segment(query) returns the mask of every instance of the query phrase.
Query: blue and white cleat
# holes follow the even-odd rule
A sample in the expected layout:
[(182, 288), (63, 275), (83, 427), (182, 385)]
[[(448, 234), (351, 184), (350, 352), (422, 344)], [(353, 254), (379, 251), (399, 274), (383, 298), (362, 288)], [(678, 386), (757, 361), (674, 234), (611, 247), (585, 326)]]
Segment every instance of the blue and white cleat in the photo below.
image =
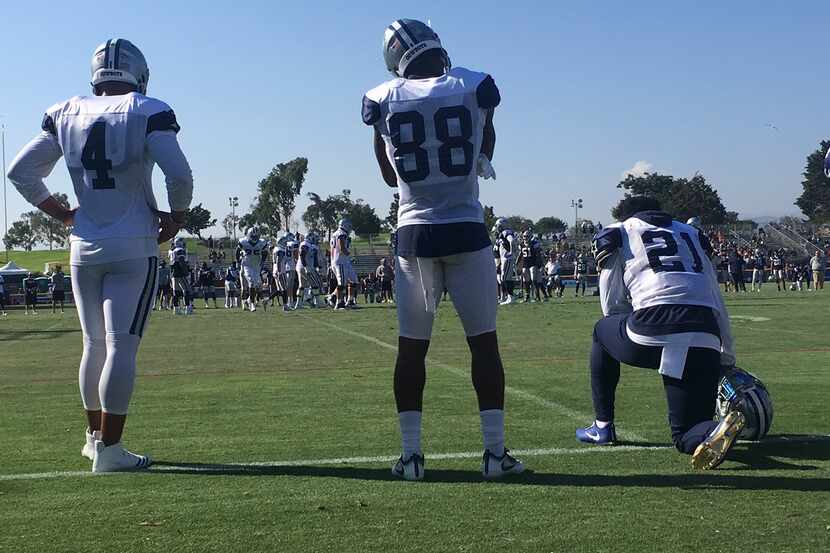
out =
[(576, 439), (581, 442), (597, 445), (607, 445), (615, 443), (617, 440), (615, 428), (613, 422), (604, 428), (599, 428), (595, 421), (592, 425), (586, 428), (581, 428), (576, 430)]
[(397, 460), (391, 471), (393, 475), (404, 480), (413, 481), (418, 481), (423, 479), (424, 475), (424, 458), (422, 454), (414, 453), (406, 459), (402, 456)]
[(488, 450), (484, 452), (481, 465), (481, 471), (484, 478), (488, 480), (498, 479), (511, 474), (519, 474), (524, 472), (524, 465), (517, 459), (509, 454), (509, 450), (505, 449), (504, 454), (500, 457), (496, 456)]

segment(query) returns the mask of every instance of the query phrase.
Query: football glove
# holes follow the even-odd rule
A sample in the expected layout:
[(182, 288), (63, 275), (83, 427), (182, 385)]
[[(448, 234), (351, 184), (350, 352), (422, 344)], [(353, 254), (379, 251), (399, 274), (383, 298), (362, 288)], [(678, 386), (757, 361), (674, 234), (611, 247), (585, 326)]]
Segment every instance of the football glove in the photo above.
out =
[(477, 164), (477, 175), (482, 178), (486, 180), (491, 178), (495, 180), (496, 178), (496, 174), (489, 159), (485, 155), (480, 153), (478, 157)]

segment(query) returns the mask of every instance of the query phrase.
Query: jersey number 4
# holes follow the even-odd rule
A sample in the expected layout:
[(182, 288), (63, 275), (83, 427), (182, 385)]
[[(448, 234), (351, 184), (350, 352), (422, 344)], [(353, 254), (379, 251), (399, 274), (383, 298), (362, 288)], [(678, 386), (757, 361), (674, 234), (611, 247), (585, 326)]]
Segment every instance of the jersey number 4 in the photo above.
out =
[(106, 123), (102, 121), (97, 121), (91, 127), (85, 144), (82, 151), (81, 161), (84, 168), (88, 171), (93, 171), (97, 174), (92, 180), (92, 185), (93, 189), (115, 189), (115, 180), (109, 176), (109, 171), (112, 170), (112, 161), (106, 158)]
[[(666, 263), (660, 258), (667, 257), (678, 257), (678, 245), (672, 232), (661, 230), (657, 231), (647, 231), (642, 234), (642, 240), (646, 250), (649, 264), (654, 272), (686, 272), (703, 273), (703, 267), (702, 260), (689, 234), (684, 232), (680, 234), (681, 239), (685, 242), (692, 256), (692, 271), (689, 271), (681, 260), (676, 260)], [(660, 239), (664, 242), (662, 246), (649, 248), (648, 246), (655, 245), (655, 239)]]
[[(437, 151), (440, 171), (447, 177), (461, 177), (469, 174), (473, 165), (473, 144), (470, 140), (473, 131), (471, 113), (464, 105), (440, 108), (433, 117), (435, 135), (441, 144)], [(407, 183), (425, 180), (430, 174), (429, 153), (422, 146), (426, 139), (425, 119), (418, 111), (396, 112), (389, 118), (389, 127), (392, 143), (395, 149), (394, 154), (395, 164), (400, 178)], [(457, 119), (460, 136), (450, 136), (449, 120)], [(401, 127), (405, 125), (411, 125), (411, 140), (402, 141)], [(463, 162), (455, 163), (452, 156), (454, 148), (463, 151)], [(405, 162), (408, 155), (414, 156), (415, 167), (407, 170)]]

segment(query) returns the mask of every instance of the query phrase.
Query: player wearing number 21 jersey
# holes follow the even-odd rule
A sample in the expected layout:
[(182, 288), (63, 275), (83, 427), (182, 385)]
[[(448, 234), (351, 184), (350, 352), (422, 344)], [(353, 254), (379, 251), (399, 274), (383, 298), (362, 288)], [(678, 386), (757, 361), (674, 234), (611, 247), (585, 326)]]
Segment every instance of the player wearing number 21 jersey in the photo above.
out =
[(651, 198), (631, 197), (622, 206), (622, 222), (605, 228), (594, 239), (594, 250), (599, 271), (599, 291), (604, 318), (595, 325), (590, 359), (592, 391), (596, 420), (590, 427), (577, 430), (577, 439), (583, 442), (605, 444), (616, 440), (614, 417), (615, 390), (620, 376), (620, 363), (657, 370), (662, 376), (667, 400), (672, 439), (677, 449), (693, 456), (693, 467), (703, 469), (713, 468), (721, 462), (743, 428), (743, 414), (737, 411), (723, 418), (720, 423), (714, 422), (716, 392), (722, 366), (735, 366), (735, 356), (728, 315), (721, 296), (714, 267), (710, 261), (711, 248), (704, 235), (694, 227), (674, 220)]
[[(158, 242), (171, 240), (192, 199), (192, 173), (176, 139), (179, 127), (170, 106), (145, 94), (150, 73), (143, 55), (137, 47), (125, 39), (113, 39), (97, 47), (92, 59), (93, 96), (75, 97), (49, 108), (42, 122), (42, 131), (22, 149), (10, 167), (9, 177), (23, 197), (49, 215), (73, 226), (70, 238), (70, 257), (73, 293), (83, 334), (83, 354), (80, 365), (80, 390), (88, 421), (86, 443), (81, 453), (93, 461), (92, 471), (99, 472), (145, 468), (151, 463), (149, 457), (131, 453), (121, 445), (121, 436), (134, 384), (137, 351), (153, 302), (157, 280)], [(67, 210), (53, 198), (43, 181), (63, 156), (78, 200), (77, 210)], [(160, 214), (155, 200), (151, 180), (153, 168), (157, 163), (166, 176), (168, 202), (173, 214)]]
[(363, 122), (373, 127), (375, 154), (385, 183), (399, 189), (396, 286), (399, 339), (394, 388), (402, 439), (402, 454), (392, 473), (407, 480), (423, 479), (423, 458), (420, 445), (421, 411), (425, 372), (424, 358), (429, 344), (436, 308), (443, 290), (447, 289), (462, 322), (472, 354), (472, 377), (478, 397), (484, 445), (482, 472), (486, 479), (521, 472), (524, 467), (504, 448), (504, 376), (496, 338), (496, 281), (488, 235), (479, 198), (478, 177), (495, 178), (491, 161), (495, 145), (493, 113), (501, 98), (492, 76), (463, 68), (453, 68), (437, 34), (423, 22), (405, 19), (394, 21), (386, 30), (383, 45), (386, 67), (396, 77), (365, 93), (362, 109)]

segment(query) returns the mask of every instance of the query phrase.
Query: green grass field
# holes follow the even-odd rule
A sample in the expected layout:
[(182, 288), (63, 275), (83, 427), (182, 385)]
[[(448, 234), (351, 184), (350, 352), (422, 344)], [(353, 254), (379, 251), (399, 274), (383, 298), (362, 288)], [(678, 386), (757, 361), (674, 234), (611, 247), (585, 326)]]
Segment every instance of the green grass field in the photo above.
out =
[(153, 455), (157, 463), (149, 473), (86, 477), (91, 464), (80, 456), (84, 424), (76, 383), (81, 336), (75, 314), (26, 316), (16, 310), (0, 324), (0, 552), (57, 552), (448, 551), (823, 552), (830, 550), (830, 348), (827, 337), (830, 292), (778, 294), (767, 287), (763, 294), (729, 299), (741, 365), (759, 375), (770, 388), (777, 409), (769, 442), (739, 445), (721, 469), (708, 473), (691, 472), (689, 458), (671, 450), (661, 381), (653, 372), (625, 367), (619, 392), (618, 427), (630, 440), (628, 447), (590, 448), (574, 441), (574, 428), (591, 420), (587, 359), (592, 325), (598, 314), (597, 298), (566, 298), (562, 303), (512, 306), (499, 311), (500, 340), (507, 373), (507, 440), (532, 472), (501, 483), (481, 482), (478, 466), (481, 448), (475, 399), (468, 375), (468, 353), (455, 312), (445, 304), (440, 311), (430, 355), (424, 422), (427, 480), (418, 484), (394, 481), (388, 473), (399, 446), (391, 386), (397, 323), (393, 307), (376, 306), (353, 312), (249, 313), (199, 309), (192, 318), (154, 313), (140, 353), (138, 378), (125, 439), (127, 446)]

